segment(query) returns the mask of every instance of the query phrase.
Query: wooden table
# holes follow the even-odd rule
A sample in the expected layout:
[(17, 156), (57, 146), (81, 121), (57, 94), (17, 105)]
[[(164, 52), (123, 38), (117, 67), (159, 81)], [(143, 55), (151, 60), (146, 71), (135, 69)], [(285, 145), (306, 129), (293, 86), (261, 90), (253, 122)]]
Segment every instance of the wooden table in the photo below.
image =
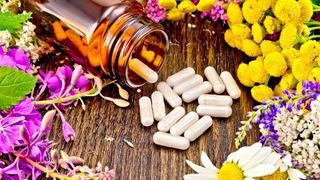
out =
[[(89, 99), (86, 100), (87, 110), (83, 111), (80, 106), (66, 111), (66, 118), (75, 129), (76, 137), (74, 141), (70, 143), (64, 143), (61, 133), (61, 123), (57, 119), (50, 136), (55, 142), (59, 142), (58, 148), (65, 150), (68, 154), (83, 157), (88, 165), (94, 166), (99, 162), (114, 169), (116, 175), (116, 179), (131, 179), (136, 180), (159, 179), (167, 180), (174, 179), (182, 179), (183, 175), (189, 173), (193, 172), (184, 161), (187, 159), (200, 164), (200, 152), (204, 150), (219, 168), (230, 152), (235, 151), (234, 140), (236, 131), (240, 125), (240, 121), (246, 116), (246, 112), (252, 109), (253, 102), (248, 89), (241, 86), (242, 92), (241, 98), (235, 101), (232, 107), (233, 111), (232, 117), (228, 119), (214, 119), (213, 127), (206, 131), (201, 137), (191, 144), (189, 150), (183, 151), (156, 146), (152, 141), (153, 134), (157, 131), (156, 124), (149, 128), (144, 127), (140, 124), (138, 101), (142, 95), (150, 96), (155, 89), (155, 85), (145, 85), (139, 94), (136, 90), (131, 90), (132, 105), (128, 108), (119, 108), (112, 104), (99, 98)], [(213, 66), (220, 72), (225, 70), (229, 71), (235, 76), (236, 69), (241, 60), (246, 58), (243, 53), (228, 46), (224, 41), (224, 32), (226, 27), (223, 27), (221, 22), (214, 23), (189, 16), (185, 20), (178, 22), (166, 22), (164, 25), (165, 29), (169, 36), (171, 43), (170, 51), (166, 62), (162, 69), (160, 76), (160, 80), (164, 80), (170, 75), (188, 66), (195, 68), (196, 72), (202, 75), (205, 67), (209, 65)], [(255, 130), (250, 132), (244, 144), (252, 144), (258, 140), (258, 132)], [(197, 102), (186, 105), (187, 111), (196, 111)], [(115, 88), (111, 88), (106, 94), (113, 96), (117, 93)], [(134, 144), (134, 148), (129, 147), (124, 141), (124, 138)], [(197, 28), (188, 28), (188, 23), (195, 24)], [(114, 138), (114, 141), (107, 141), (108, 137)]]

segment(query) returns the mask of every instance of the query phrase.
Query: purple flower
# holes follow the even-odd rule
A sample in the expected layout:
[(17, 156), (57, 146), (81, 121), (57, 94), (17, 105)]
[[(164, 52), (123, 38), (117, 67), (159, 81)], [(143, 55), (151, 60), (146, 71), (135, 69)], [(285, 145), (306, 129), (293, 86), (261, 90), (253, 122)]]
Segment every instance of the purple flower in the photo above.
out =
[(25, 52), (21, 50), (17, 49), (10, 49), (6, 54), (3, 50), (1, 46), (0, 47), (0, 66), (7, 66), (13, 68), (15, 67), (20, 70), (27, 72), (29, 71), (31, 67), (29, 59)]
[(226, 23), (228, 18), (227, 17), (226, 13), (225, 15), (224, 3), (226, 1), (222, 1), (220, 0), (216, 2), (213, 8), (207, 11), (202, 12), (200, 16), (202, 19), (206, 17), (207, 17), (211, 18), (213, 22), (220, 20), (218, 19), (223, 20), (224, 23)]
[(166, 18), (166, 9), (159, 6), (158, 4), (158, 0), (149, 0), (147, 3), (146, 7), (147, 15), (151, 20), (157, 23), (162, 20)]
[(75, 136), (74, 131), (73, 129), (67, 121), (63, 121), (62, 127), (63, 131), (63, 135), (66, 142), (70, 142), (69, 141), (74, 139)]

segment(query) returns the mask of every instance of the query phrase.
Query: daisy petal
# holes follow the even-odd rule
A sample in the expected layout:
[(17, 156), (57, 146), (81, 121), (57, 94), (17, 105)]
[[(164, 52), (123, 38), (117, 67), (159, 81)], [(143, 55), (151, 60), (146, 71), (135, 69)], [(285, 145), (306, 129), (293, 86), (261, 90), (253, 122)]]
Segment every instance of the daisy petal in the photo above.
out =
[(272, 152), (268, 158), (264, 161), (265, 164), (269, 164), (276, 165), (280, 159), (281, 157), (281, 155), (275, 152)]
[(244, 175), (247, 177), (260, 177), (268, 175), (273, 174), (276, 170), (275, 166), (268, 164), (261, 164), (249, 170), (245, 171), (244, 170)]
[(262, 144), (260, 143), (256, 143), (252, 145), (251, 145), (247, 151), (245, 156), (241, 157), (238, 163), (241, 168), (249, 162), (250, 160), (251, 159), (258, 153), (262, 146)]
[(209, 169), (213, 171), (218, 172), (218, 170), (213, 164), (207, 155), (204, 151), (202, 151), (201, 158), (201, 162), (205, 168)]
[(227, 158), (226, 162), (232, 162), (236, 154), (236, 152), (233, 152), (229, 154)]
[(247, 147), (243, 147), (238, 150), (235, 152), (236, 154), (234, 158), (233, 157), (233, 162), (236, 163), (238, 163), (239, 160), (245, 157), (246, 157), (247, 153), (250, 148), (251, 147), (245, 146)]
[(217, 175), (209, 174), (188, 174), (183, 177), (184, 179), (185, 180), (200, 180), (198, 179), (205, 180), (216, 180), (218, 179)]
[(195, 171), (200, 174), (212, 174), (215, 173), (211, 170), (200, 166), (195, 164), (188, 160), (186, 160), (187, 164)]
[(287, 171), (289, 176), (290, 180), (295, 180), (306, 179), (306, 176), (300, 171), (296, 169), (291, 168)]
[(242, 168), (244, 171), (249, 170), (252, 168), (253, 168), (260, 164), (266, 159), (268, 158), (271, 153), (272, 149), (269, 147), (265, 147), (261, 148), (259, 152), (252, 158), (250, 160), (247, 164), (242, 167)]

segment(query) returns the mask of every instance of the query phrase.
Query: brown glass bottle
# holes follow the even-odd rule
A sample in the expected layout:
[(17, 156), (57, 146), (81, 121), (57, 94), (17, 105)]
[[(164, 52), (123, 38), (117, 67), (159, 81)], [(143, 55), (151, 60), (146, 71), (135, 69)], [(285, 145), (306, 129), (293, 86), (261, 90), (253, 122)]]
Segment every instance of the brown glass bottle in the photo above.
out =
[(168, 48), (168, 40), (167, 36), (160, 25), (152, 22), (145, 14), (141, 5), (137, 2), (130, 0), (125, 1), (117, 0), (46, 0), (42, 2), (36, 2), (29, 0), (23, 0), (23, 4), (25, 8), (33, 12), (34, 22), (37, 25), (40, 37), (48, 41), (54, 41), (63, 50), (67, 52), (72, 58), (76, 62), (86, 66), (90, 64), (91, 67), (99, 67), (106, 74), (118, 80), (123, 84), (133, 87), (138, 87), (143, 85), (146, 81), (130, 70), (128, 63), (133, 58), (137, 58), (152, 69), (158, 73), (165, 59)]

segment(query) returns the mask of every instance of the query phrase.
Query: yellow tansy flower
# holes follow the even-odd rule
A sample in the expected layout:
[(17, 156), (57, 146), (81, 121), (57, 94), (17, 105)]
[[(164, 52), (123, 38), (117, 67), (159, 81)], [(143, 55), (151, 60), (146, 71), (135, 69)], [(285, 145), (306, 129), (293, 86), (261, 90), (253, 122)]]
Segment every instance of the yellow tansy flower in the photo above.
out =
[(284, 56), (287, 63), (287, 66), (291, 68), (292, 66), (293, 61), (297, 58), (298, 58), (300, 53), (299, 52), (297, 49), (293, 48), (289, 48), (287, 49), (283, 49), (281, 52), (282, 55)]
[(314, 40), (310, 40), (301, 45), (300, 49), (300, 53), (302, 60), (310, 64), (313, 64), (316, 60), (317, 56), (318, 58), (320, 54), (320, 43)]
[(299, 18), (300, 23), (302, 23), (310, 21), (312, 16), (313, 16), (313, 12), (312, 1), (310, 0), (298, 0), (298, 2), (301, 8), (300, 10), (301, 10)]
[(247, 0), (243, 2), (242, 8), (243, 16), (246, 21), (251, 24), (257, 23), (263, 18), (264, 14), (264, 12), (259, 5), (256, 0)]
[(242, 39), (242, 40), (245, 39), (250, 39), (251, 37), (251, 31), (249, 27), (247, 25), (243, 24), (234, 24), (236, 25), (232, 25), (231, 28), (232, 31), (235, 37), (235, 38)]
[(305, 80), (307, 80), (309, 74), (312, 69), (312, 65), (303, 61), (303, 60), (300, 59), (302, 58), (298, 58), (294, 60), (292, 66), (292, 72), (296, 79), (300, 81)]
[(298, 27), (298, 36), (301, 37), (308, 37), (310, 34), (311, 33), (308, 26), (304, 24), (300, 24)]
[(281, 30), (281, 25), (280, 21), (275, 18), (274, 18), (270, 16), (266, 16), (266, 17), (263, 23), (266, 30), (269, 34), (274, 34), (272, 33), (277, 32)]
[[(252, 81), (257, 83), (261, 83), (261, 84), (266, 82), (268, 78), (268, 74), (266, 70), (264, 68), (263, 59), (262, 57), (258, 57), (256, 60), (252, 61), (249, 63), (249, 67), (250, 77)], [(248, 73), (245, 75), (249, 76)]]
[(262, 102), (265, 100), (271, 99), (274, 95), (274, 94), (273, 90), (269, 87), (265, 85), (257, 85), (259, 86), (254, 86), (251, 90), (251, 94), (252, 96), (256, 101), (261, 103)]
[(243, 17), (241, 9), (239, 5), (240, 4), (234, 3), (230, 3), (227, 9), (227, 14), (228, 20), (231, 24), (235, 24), (242, 23), (243, 19)]
[(285, 94), (284, 94), (282, 89), (281, 88), (279, 84), (277, 84), (274, 88), (274, 95), (277, 96), (285, 96)]
[(303, 89), (302, 82), (300, 81), (296, 86), (296, 92), (301, 93)]
[(297, 30), (296, 26), (295, 26), (291, 23), (287, 23), (281, 32), (280, 37), (280, 44), (282, 48), (290, 48), (294, 46), (296, 44), (297, 40)]
[(167, 13), (167, 18), (168, 20), (177, 21), (183, 19), (185, 15), (185, 13), (180, 10), (176, 8), (174, 8), (170, 9)]
[(308, 80), (311, 81), (315, 81), (313, 80), (320, 81), (320, 69), (318, 66), (317, 68), (313, 68), (309, 74), (308, 76)]
[(180, 2), (178, 6), (178, 9), (183, 12), (186, 13), (191, 13), (197, 10), (197, 9), (194, 3), (192, 2), (190, 1), (192, 0), (184, 0)]
[(272, 76), (277, 77), (279, 77), (286, 73), (287, 67), (286, 62), (282, 54), (278, 52), (272, 52), (267, 55), (264, 60), (264, 66), (265, 70)]
[(260, 7), (261, 7), (263, 11), (265, 11), (269, 9), (270, 8), (273, 1), (274, 0), (256, 0), (259, 6)]
[(299, 3), (295, 0), (278, 0), (276, 3), (274, 10), (274, 14), (278, 19), (284, 23), (286, 23), (297, 20), (299, 18), (300, 14), (300, 7)]
[(255, 42), (260, 43), (263, 39), (265, 35), (265, 30), (260, 24), (256, 23), (254, 23), (251, 28), (253, 38)]
[(296, 85), (298, 81), (295, 78), (291, 71), (288, 71), (287, 73), (282, 76), (279, 84), (281, 89), (284, 90), (289, 90), (293, 89)]
[(247, 39), (243, 40), (242, 48), (241, 50), (247, 55), (251, 57), (256, 57), (261, 55), (262, 54), (260, 49), (259, 45), (254, 42), (254, 41), (250, 39)]
[(176, 7), (177, 4), (176, 0), (158, 0), (158, 4), (159, 6), (164, 8), (167, 9), (171, 9), (175, 7)]
[(243, 39), (241, 38), (242, 39), (238, 38), (235, 38), (234, 40), (236, 48), (239, 48), (237, 49), (242, 50), (243, 46)]
[(215, 4), (215, 0), (200, 0), (196, 7), (197, 7), (198, 12), (199, 11), (203, 11), (201, 12), (209, 10), (213, 8)]
[(241, 84), (243, 84), (243, 85), (248, 87), (252, 87), (254, 86), (254, 82), (250, 79), (250, 70), (248, 65), (244, 63), (241, 63), (238, 68), (237, 71), (237, 76)]
[(260, 45), (261, 50), (264, 57), (270, 53), (273, 52), (279, 52), (281, 51), (281, 47), (278, 45), (276, 44), (278, 43), (268, 40), (263, 40)]
[(235, 46), (236, 48), (235, 43), (234, 38), (235, 40), (235, 38), (231, 30), (232, 29), (227, 29), (229, 30), (226, 30), (224, 34), (224, 38), (228, 45), (234, 48)]

